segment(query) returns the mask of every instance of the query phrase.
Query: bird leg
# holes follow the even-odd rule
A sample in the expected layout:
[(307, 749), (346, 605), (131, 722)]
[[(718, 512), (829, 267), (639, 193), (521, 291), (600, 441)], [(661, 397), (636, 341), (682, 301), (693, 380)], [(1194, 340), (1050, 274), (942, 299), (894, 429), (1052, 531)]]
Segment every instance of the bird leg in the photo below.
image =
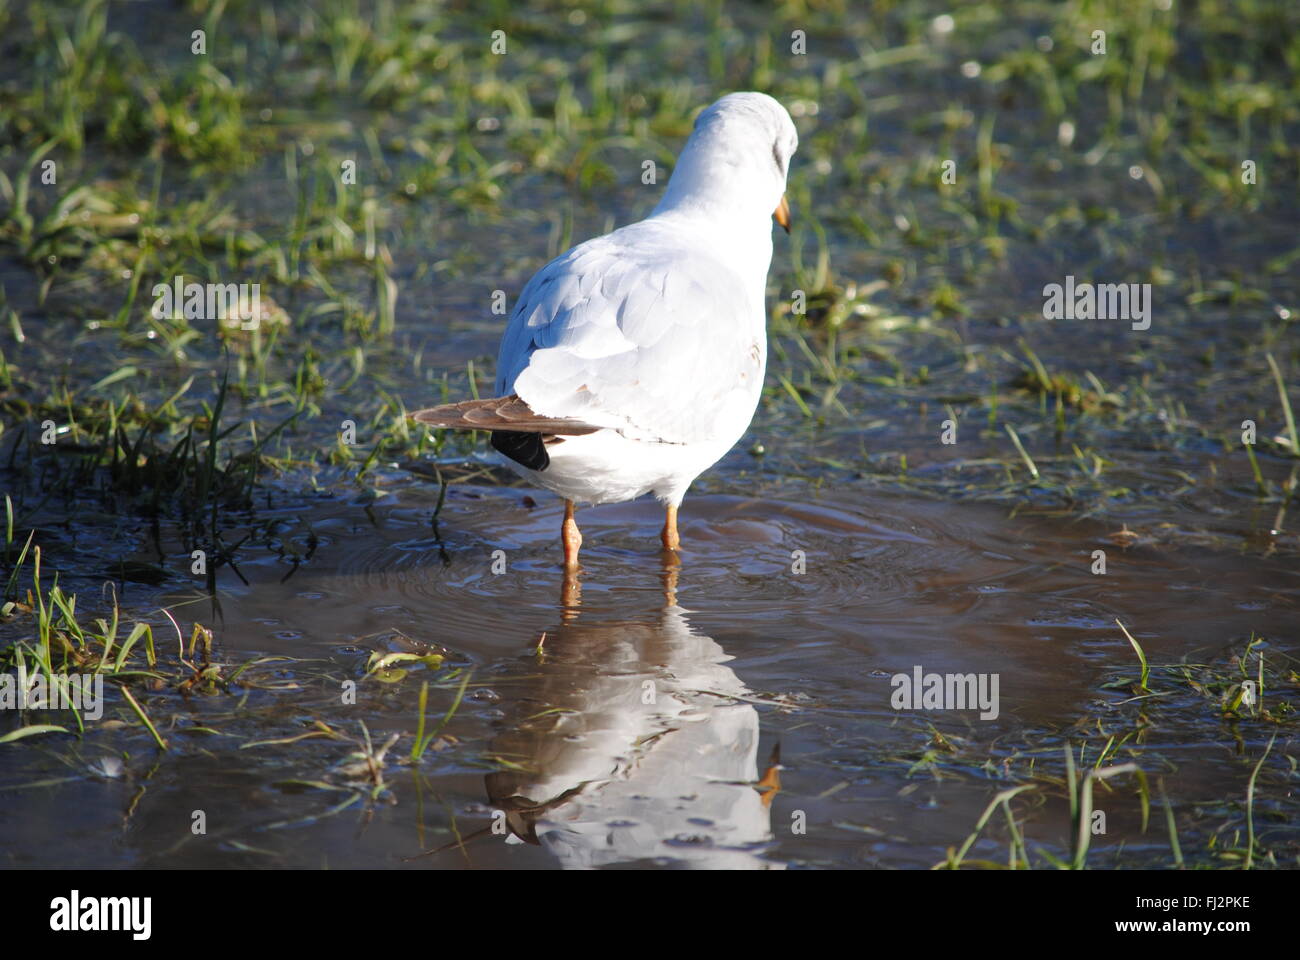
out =
[(753, 786), (760, 794), (760, 801), (765, 808), (770, 806), (775, 796), (781, 789), (781, 785), (779, 773), (779, 766), (774, 765), (768, 767), (762, 779)]
[(760, 794), (761, 802), (764, 807), (770, 807), (775, 795), (781, 790), (780, 771), (780, 746), (779, 742), (774, 746), (769, 759), (769, 764), (762, 779), (753, 786)]
[(582, 542), (582, 538), (575, 520), (575, 507), (573, 501), (565, 500), (565, 513), (562, 528), (562, 538), (564, 549), (564, 562), (566, 570), (576, 570), (578, 566), (578, 555)]
[(677, 517), (678, 509), (677, 505), (667, 505), (666, 510), (666, 519), (661, 535), (661, 539), (665, 549), (673, 551), (680, 549), (680, 539), (677, 528)]

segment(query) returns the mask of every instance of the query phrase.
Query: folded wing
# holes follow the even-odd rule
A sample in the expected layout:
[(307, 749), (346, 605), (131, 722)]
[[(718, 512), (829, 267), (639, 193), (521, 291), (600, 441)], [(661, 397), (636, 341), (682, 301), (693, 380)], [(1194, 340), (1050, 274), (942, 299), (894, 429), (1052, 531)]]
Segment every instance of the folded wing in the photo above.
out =
[(580, 245), (544, 267), (525, 287), (504, 336), (498, 360), (497, 394), (516, 394), (535, 415), (616, 429), (633, 439), (688, 443), (713, 439), (720, 428), (720, 413), (747, 406), (750, 413), (762, 377), (763, 355), (754, 327), (763, 323), (762, 308), (741, 279), (701, 249), (682, 249), (647, 221)]

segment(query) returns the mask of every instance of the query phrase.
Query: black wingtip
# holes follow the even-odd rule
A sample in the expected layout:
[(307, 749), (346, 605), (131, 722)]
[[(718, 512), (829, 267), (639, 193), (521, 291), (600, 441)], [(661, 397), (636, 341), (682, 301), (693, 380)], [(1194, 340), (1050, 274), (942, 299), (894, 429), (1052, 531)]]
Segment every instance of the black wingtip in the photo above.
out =
[(490, 435), (490, 445), (503, 455), (527, 468), (538, 471), (544, 471), (549, 465), (550, 459), (544, 445), (544, 435), (537, 433), (506, 431), (492, 431)]

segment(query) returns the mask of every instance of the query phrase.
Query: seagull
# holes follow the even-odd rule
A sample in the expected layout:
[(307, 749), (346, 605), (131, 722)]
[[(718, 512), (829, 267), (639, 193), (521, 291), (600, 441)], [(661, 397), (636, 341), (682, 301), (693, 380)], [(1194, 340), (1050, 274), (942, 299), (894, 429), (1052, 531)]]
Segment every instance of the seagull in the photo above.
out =
[(677, 511), (691, 483), (730, 450), (748, 429), (760, 396), (766, 367), (766, 281), (772, 255), (772, 218), (789, 233), (786, 175), (799, 140), (792, 120), (780, 102), (760, 92), (725, 95), (700, 113), (658, 205), (646, 219), (582, 243), (548, 263), (526, 284), (510, 317), (499, 351), (494, 396), (415, 411), (412, 419), (429, 427), (491, 431), (491, 444), (523, 478), (558, 495), (566, 505), (561, 534), (566, 570), (576, 571), (582, 538), (575, 519), (575, 505), (623, 502), (651, 492), (666, 509), (661, 538), (665, 551), (678, 552)]

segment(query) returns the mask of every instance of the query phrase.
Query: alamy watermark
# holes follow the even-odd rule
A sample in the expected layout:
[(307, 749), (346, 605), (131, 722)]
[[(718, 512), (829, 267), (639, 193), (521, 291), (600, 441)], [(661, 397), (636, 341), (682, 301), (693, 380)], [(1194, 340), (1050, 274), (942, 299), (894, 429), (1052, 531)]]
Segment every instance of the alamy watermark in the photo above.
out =
[(152, 897), (103, 897), (83, 896), (74, 888), (68, 897), (57, 897), (50, 901), (50, 929), (57, 932), (106, 931), (119, 931), (130, 932), (134, 940), (148, 940), (151, 935)]
[(48, 677), (40, 671), (30, 674), (20, 664), (16, 674), (0, 673), (0, 710), (59, 710), (68, 709), (82, 711), (86, 719), (99, 720), (103, 714), (104, 678), (102, 674), (54, 674)]
[(964, 710), (979, 709), (981, 720), (995, 720), (1000, 713), (999, 696), (1000, 674), (988, 674), (924, 673), (922, 666), (915, 665), (911, 674), (899, 673), (892, 676), (890, 682), (894, 688), (890, 703), (895, 710)]
[(183, 275), (177, 275), (169, 283), (158, 283), (151, 290), (155, 299), (151, 312), (153, 317), (159, 320), (171, 318), (218, 320), (222, 326), (251, 330), (258, 329), (262, 315), (259, 283), (212, 283), (186, 282)]
[(1051, 283), (1044, 287), (1043, 318), (1051, 320), (1065, 319), (1070, 320), (1129, 320), (1133, 330), (1142, 331), (1149, 329), (1151, 321), (1152, 287), (1151, 283), (1109, 284), (1076, 283), (1073, 275), (1067, 275), (1064, 284)]

